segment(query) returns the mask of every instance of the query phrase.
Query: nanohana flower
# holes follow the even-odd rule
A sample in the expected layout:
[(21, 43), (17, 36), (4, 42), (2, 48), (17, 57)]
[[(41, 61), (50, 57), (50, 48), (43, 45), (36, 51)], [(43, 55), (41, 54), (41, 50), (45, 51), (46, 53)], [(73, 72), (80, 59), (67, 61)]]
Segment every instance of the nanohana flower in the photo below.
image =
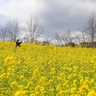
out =
[(5, 61), (5, 64), (4, 65), (8, 66), (14, 64), (15, 64), (16, 61), (14, 57), (13, 56), (10, 56), (6, 57), (4, 61)]
[(15, 43), (13, 42), (0, 42), (0, 96), (55, 96), (96, 96), (96, 48), (93, 49), (89, 48), (81, 48), (61, 47), (52, 45), (48, 45), (42, 46), (42, 44), (36, 44), (24, 43), (23, 42), (22, 47), (15, 48)]
[(37, 96), (34, 94), (30, 94), (30, 96)]
[(93, 90), (91, 90), (89, 91), (87, 96), (96, 96), (96, 92)]
[(91, 59), (91, 63), (96, 63), (96, 56), (93, 56)]
[(39, 81), (41, 83), (45, 83), (46, 81), (46, 77), (41, 77)]
[(77, 89), (78, 88), (73, 87), (72, 89), (71, 87), (71, 93), (76, 93)]
[(41, 72), (37, 69), (33, 71), (33, 75), (36, 76), (38, 76), (40, 73)]
[(35, 87), (35, 90), (36, 94), (42, 94), (44, 92), (44, 88), (41, 86), (39, 85)]
[(24, 91), (18, 91), (13, 95), (16, 96), (26, 96), (26, 92)]

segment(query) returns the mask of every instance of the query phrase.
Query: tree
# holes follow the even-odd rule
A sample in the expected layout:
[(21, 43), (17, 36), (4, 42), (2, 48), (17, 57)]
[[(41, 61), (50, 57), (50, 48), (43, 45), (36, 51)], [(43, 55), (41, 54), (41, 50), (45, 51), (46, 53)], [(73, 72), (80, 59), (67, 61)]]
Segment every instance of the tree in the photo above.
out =
[(0, 37), (2, 41), (6, 41), (5, 40), (7, 36), (6, 28), (4, 26), (0, 28)]
[(57, 45), (65, 45), (71, 42), (73, 42), (74, 38), (74, 34), (73, 34), (72, 30), (68, 30), (68, 31), (61, 35), (60, 35), (57, 33), (55, 33), (55, 40), (57, 41)]
[(59, 36), (59, 35), (56, 31), (55, 36), (55, 38), (57, 45), (62, 45), (61, 36)]
[(87, 26), (86, 27), (86, 33), (88, 37), (89, 38), (91, 43), (91, 47), (94, 47), (94, 43), (96, 34), (96, 20), (95, 13), (91, 13), (90, 17), (89, 17)]
[(8, 34), (10, 40), (12, 41), (16, 41), (17, 37), (18, 38), (20, 30), (20, 25), (18, 21), (19, 20), (14, 20), (12, 21), (7, 23), (6, 26), (6, 31)]
[(64, 42), (65, 45), (71, 42), (73, 42), (75, 37), (73, 36), (75, 36), (72, 30), (68, 30), (68, 31), (64, 33), (61, 37), (63, 42)]
[(24, 37), (23, 38), (24, 42), (30, 42), (29, 38), (30, 38), (29, 34), (26, 29), (27, 28), (23, 27), (22, 30), (24, 33), (23, 32)]
[(44, 29), (41, 25), (38, 18), (37, 17), (33, 18), (32, 16), (32, 14), (27, 22), (27, 33), (28, 31), (27, 35), (29, 35), (26, 37), (29, 37), (31, 43), (33, 43), (42, 33)]

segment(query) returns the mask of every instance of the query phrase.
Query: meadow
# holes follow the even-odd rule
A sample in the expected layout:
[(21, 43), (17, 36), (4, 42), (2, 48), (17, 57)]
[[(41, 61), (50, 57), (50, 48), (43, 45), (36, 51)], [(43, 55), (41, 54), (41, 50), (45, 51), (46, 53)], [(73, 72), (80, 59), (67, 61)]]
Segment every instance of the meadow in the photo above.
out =
[(21, 44), (21, 47), (15, 47), (15, 43), (11, 42), (0, 42), (0, 96), (96, 96), (96, 49), (75, 47), (76, 48), (68, 47), (62, 47), (50, 45), (45, 45), (45, 46), (38, 44), (39, 45), (34, 44), (26, 43)]

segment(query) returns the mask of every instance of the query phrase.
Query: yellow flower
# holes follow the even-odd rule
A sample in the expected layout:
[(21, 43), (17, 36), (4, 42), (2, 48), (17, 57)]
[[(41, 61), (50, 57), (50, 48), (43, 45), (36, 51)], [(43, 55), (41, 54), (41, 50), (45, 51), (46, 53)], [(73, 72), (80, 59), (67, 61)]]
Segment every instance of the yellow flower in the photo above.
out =
[(75, 96), (83, 96), (79, 93), (75, 94), (73, 95)]
[(25, 87), (26, 89), (32, 87), (32, 82), (30, 82), (32, 81), (28, 82), (27, 86)]
[(14, 96), (26, 96), (25, 93), (27, 92), (23, 91), (17, 91)]
[(0, 81), (1, 81), (6, 77), (6, 73), (4, 73), (0, 75)]
[(90, 82), (90, 84), (94, 84), (94, 80), (93, 78)]
[(83, 78), (82, 80), (81, 78), (80, 83), (83, 84), (84, 82)]
[(85, 96), (86, 92), (86, 89), (83, 87), (79, 88), (80, 95), (81, 94)]
[(54, 82), (52, 78), (51, 80), (50, 78), (49, 83), (53, 83)]
[(8, 66), (14, 64), (16, 61), (14, 57), (13, 56), (9, 56), (7, 57), (6, 57), (4, 61), (5, 61), (5, 64), (3, 65)]
[(0, 94), (0, 96), (3, 96), (3, 94)]
[(10, 85), (10, 87), (12, 90), (17, 88), (18, 86), (18, 85), (17, 81), (13, 81)]
[(51, 68), (51, 72), (49, 73), (54, 74), (55, 74), (56, 70), (55, 68)]
[(65, 91), (64, 90), (60, 90), (60, 96), (65, 95)]
[(6, 95), (7, 96), (55, 96), (53, 95), (60, 96), (96, 96), (96, 70), (96, 49), (88, 48), (81, 48), (61, 47), (52, 45), (48, 45), (42, 46), (42, 44), (37, 44), (39, 45), (27, 43), (23, 43), (21, 47), (16, 48), (15, 46), (15, 42), (0, 42), (0, 96)]
[(39, 81), (41, 83), (45, 83), (46, 81), (46, 77), (41, 77)]
[(30, 94), (30, 96), (35, 96), (35, 94)]
[(89, 91), (87, 96), (96, 96), (96, 94), (94, 90), (91, 90)]
[(44, 92), (44, 88), (39, 85), (35, 87), (35, 90), (36, 94), (42, 94)]
[(36, 70), (33, 71), (33, 75), (36, 76), (38, 76), (40, 73), (40, 71), (36, 69)]
[(18, 85), (18, 89), (20, 90), (23, 90), (24, 88), (24, 86), (22, 85)]
[(78, 89), (74, 87), (72, 88), (71, 89), (71, 93), (75, 93), (77, 90)]
[(18, 77), (21, 79), (24, 79), (24, 75), (22, 75)]
[(95, 56), (91, 58), (91, 63), (96, 63), (96, 56)]
[(58, 84), (56, 87), (57, 92), (58, 91), (61, 90), (61, 84)]

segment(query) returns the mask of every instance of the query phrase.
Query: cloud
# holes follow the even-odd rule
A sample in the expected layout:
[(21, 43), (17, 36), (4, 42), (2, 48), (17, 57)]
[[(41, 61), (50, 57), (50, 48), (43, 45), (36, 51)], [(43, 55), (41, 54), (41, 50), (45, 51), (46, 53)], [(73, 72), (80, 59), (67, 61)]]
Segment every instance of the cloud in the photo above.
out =
[(94, 4), (91, 2), (81, 2), (77, 0), (62, 0), (56, 1), (58, 0), (51, 0), (54, 2), (52, 2), (49, 0), (47, 4), (47, 8), (48, 6), (47, 10), (44, 15), (44, 21), (46, 21), (46, 25), (51, 26), (49, 27), (54, 29), (52, 31), (58, 30), (62, 30), (63, 33), (66, 30), (71, 29), (69, 28), (76, 30), (82, 30), (85, 25), (89, 15), (91, 11), (93, 11), (96, 7), (95, 8), (96, 3)]
[(1, 14), (5, 15), (10, 18), (15, 19), (13, 18), (18, 18), (19, 20), (24, 21), (27, 19), (30, 14), (36, 15), (40, 13), (42, 10), (43, 12), (44, 6), (43, 2), (40, 2), (40, 0), (8, 0), (11, 1), (6, 4), (5, 2), (6, 5), (2, 5), (0, 9), (3, 11), (1, 12), (0, 13), (3, 13)]
[[(34, 16), (38, 16), (41, 23), (45, 26), (46, 30), (44, 34), (42, 35), (45, 36), (47, 38), (54, 37), (54, 35), (56, 31), (60, 31), (60, 33), (62, 33), (69, 29), (72, 29), (78, 31), (82, 31), (84, 27), (85, 26), (88, 19), (89, 14), (96, 9), (96, 0), (3, 0), (1, 1), (0, 2), (0, 13), (2, 16), (2, 18), (13, 19), (19, 19), (19, 20), (22, 24), (25, 23), (30, 15), (31, 13)], [(6, 22), (6, 19), (5, 20)]]

